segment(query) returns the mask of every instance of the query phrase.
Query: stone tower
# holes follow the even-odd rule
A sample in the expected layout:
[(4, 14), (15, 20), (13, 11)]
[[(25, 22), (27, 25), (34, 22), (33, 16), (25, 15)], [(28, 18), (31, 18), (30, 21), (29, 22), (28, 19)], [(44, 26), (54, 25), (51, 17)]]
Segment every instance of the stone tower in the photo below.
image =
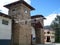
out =
[[(21, 1), (17, 1), (10, 4), (3, 6), (9, 9), (9, 14), (13, 20), (12, 27), (12, 45), (31, 45), (31, 23), (28, 23), (26, 20), (29, 19), (31, 19), (30, 15), (30, 11), (33, 10), (34, 10), (34, 8), (28, 4), (23, 0), (19, 0)], [(23, 20), (24, 20), (26, 21), (21, 22)]]
[[(43, 21), (44, 21), (45, 17), (43, 15), (34, 15), (34, 16), (32, 16), (31, 18), (36, 20), (34, 20), (35, 22), (32, 22), (32, 25), (35, 30), (36, 44), (44, 44), (44, 32), (43, 32), (44, 30), (43, 29), (44, 28), (44, 22)], [(40, 18), (37, 20), (37, 18)], [(35, 23), (36, 22), (36, 23)]]

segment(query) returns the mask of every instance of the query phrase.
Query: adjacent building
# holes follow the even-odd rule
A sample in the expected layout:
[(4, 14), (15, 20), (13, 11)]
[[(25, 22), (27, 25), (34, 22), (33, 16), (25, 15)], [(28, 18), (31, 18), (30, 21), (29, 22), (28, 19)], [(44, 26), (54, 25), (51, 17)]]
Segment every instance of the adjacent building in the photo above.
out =
[(52, 29), (44, 29), (44, 43), (47, 44), (51, 44), (55, 42), (55, 31)]
[(11, 17), (5, 14), (0, 12), (0, 45), (10, 45), (11, 38), (12, 26), (12, 21)]

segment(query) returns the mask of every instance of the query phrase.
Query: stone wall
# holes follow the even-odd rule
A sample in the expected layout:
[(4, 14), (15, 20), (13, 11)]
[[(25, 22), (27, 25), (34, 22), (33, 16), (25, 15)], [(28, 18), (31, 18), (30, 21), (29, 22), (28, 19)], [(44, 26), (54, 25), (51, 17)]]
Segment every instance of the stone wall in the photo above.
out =
[[(22, 4), (17, 4), (15, 5), (10, 7), (9, 11), (9, 15), (13, 18), (11, 19), (14, 19), (14, 22), (12, 26), (13, 26), (12, 29), (13, 27), (12, 32), (12, 41), (13, 45), (31, 45), (31, 23), (27, 23), (29, 22), (25, 23), (26, 22), (21, 23), (22, 22), (15, 23), (15, 21), (20, 21), (28, 19), (30, 19), (30, 9), (24, 5)], [(27, 9), (28, 13), (26, 13), (24, 12), (25, 8)], [(14, 8), (15, 12), (13, 10)]]

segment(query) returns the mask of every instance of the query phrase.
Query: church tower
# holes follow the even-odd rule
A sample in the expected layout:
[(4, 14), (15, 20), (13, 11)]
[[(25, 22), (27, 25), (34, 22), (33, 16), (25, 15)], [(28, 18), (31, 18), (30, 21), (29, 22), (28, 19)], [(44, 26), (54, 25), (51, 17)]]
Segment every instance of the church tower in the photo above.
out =
[[(34, 8), (28, 4), (23, 0), (19, 0), (19, 1), (14, 2), (4, 6), (5, 7), (9, 9), (9, 17), (10, 15), (13, 20), (12, 29), (12, 45), (31, 45), (31, 23), (26, 21), (28, 20), (26, 19), (31, 19), (30, 12), (32, 10), (34, 10)], [(23, 20), (25, 21), (22, 21)]]

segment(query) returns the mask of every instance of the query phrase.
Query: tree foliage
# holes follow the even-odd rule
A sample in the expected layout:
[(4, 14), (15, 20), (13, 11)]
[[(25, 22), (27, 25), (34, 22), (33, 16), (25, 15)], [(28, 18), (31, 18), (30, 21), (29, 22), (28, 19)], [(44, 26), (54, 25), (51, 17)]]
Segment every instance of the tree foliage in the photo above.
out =
[(55, 42), (60, 43), (60, 16), (57, 15), (56, 17), (52, 22), (50, 26), (55, 30)]

